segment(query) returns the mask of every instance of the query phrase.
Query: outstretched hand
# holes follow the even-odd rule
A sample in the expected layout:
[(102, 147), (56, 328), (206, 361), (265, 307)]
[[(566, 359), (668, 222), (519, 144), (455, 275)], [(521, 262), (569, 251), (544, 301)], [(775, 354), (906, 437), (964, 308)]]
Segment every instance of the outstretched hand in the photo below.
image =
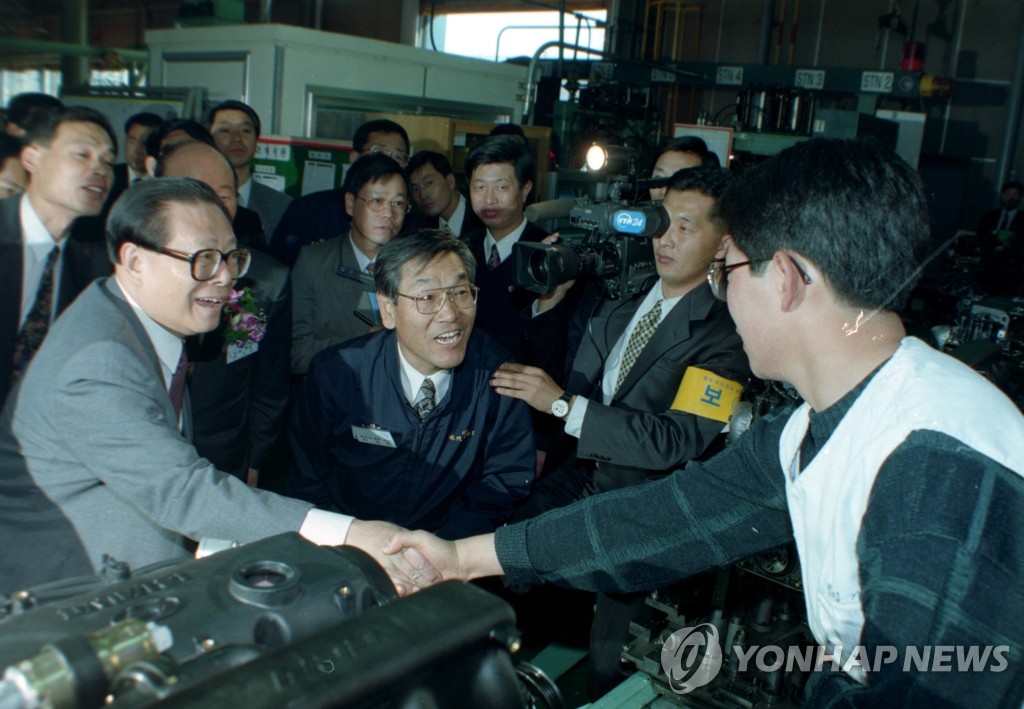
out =
[(491, 377), (490, 384), (499, 394), (522, 400), (541, 413), (550, 413), (551, 404), (565, 392), (543, 369), (514, 363), (503, 363)]
[(461, 580), (466, 581), (485, 576), (499, 575), (503, 573), (495, 551), (493, 534), (481, 535), (453, 542), (443, 540), (427, 532), (402, 530), (393, 536), (383, 548), (385, 554), (418, 555), (431, 569), (439, 574), (441, 580)]

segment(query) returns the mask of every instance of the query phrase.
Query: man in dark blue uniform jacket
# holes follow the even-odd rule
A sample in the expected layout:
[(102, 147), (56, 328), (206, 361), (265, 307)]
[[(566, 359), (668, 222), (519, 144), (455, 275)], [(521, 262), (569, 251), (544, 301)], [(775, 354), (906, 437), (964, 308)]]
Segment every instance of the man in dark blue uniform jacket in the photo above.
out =
[(508, 520), (517, 504), (528, 494), (534, 475), (534, 446), (527, 404), (495, 393), (488, 383), (492, 373), (509, 355), (483, 332), (472, 332), (476, 313), (475, 260), (465, 243), (435, 230), (424, 230), (386, 244), (376, 259), (375, 282), (385, 329), (323, 350), (313, 359), (291, 418), (290, 434), (294, 452), (287, 492), (322, 507), (391, 520), (413, 528), (424, 528), (450, 539), (491, 530)]

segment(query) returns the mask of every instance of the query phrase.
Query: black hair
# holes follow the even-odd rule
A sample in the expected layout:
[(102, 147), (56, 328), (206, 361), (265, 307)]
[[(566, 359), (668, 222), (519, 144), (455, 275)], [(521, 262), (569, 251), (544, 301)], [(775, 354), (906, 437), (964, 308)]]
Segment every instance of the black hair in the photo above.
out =
[(451, 163), (445, 155), (435, 151), (423, 150), (418, 152), (410, 158), (405, 168), (406, 174), (409, 178), (417, 170), (427, 164), (432, 165), (441, 175), (446, 177), (453, 173)]
[[(789, 250), (815, 264), (840, 300), (855, 308), (899, 310), (917, 281), (931, 237), (924, 189), (914, 169), (892, 152), (873, 142), (856, 140), (812, 139), (788, 148), (767, 161), (745, 171), (727, 187), (719, 202), (719, 211), (738, 247), (752, 260), (771, 259), (778, 251)], [(753, 265), (755, 272), (763, 272), (766, 263)]]
[(696, 191), (715, 201), (709, 216), (712, 221), (719, 222), (720, 217), (717, 205), (719, 200), (731, 181), (732, 175), (727, 171), (715, 166), (700, 165), (690, 168), (682, 168), (666, 179), (666, 186), (669, 191)]
[(60, 111), (65, 106), (59, 99), (48, 94), (33, 92), (19, 93), (11, 98), (7, 107), (7, 120), (22, 128), (26, 128), (26, 119), (33, 110), (42, 108)]
[(146, 141), (146, 152), (148, 156), (159, 159), (161, 152), (161, 143), (171, 133), (177, 130), (181, 130), (194, 140), (216, 146), (212, 136), (207, 128), (195, 120), (182, 118), (173, 118), (162, 122), (148, 134)]
[(357, 159), (349, 168), (345, 175), (341, 188), (343, 193), (358, 196), (360, 191), (367, 183), (383, 181), (393, 175), (401, 176), (406, 189), (406, 194), (410, 193), (408, 179), (400, 164), (392, 158), (382, 154), (367, 154)]
[(1011, 180), (1004, 183), (1001, 188), (1001, 192), (1005, 191), (1008, 189), (1016, 189), (1020, 193), (1024, 194), (1024, 184), (1017, 180)]
[(92, 123), (101, 127), (108, 134), (114, 153), (118, 151), (118, 141), (110, 122), (102, 113), (91, 108), (83, 106), (62, 106), (58, 108), (49, 108), (43, 107), (32, 110), (24, 127), (26, 131), (23, 141), (24, 145), (34, 144), (49, 146), (61, 124), (75, 122)]
[(0, 132), (0, 169), (2, 169), (4, 162), (11, 158), (19, 159), (22, 145), (20, 140), (4, 132)]
[(709, 150), (704, 140), (695, 136), (682, 136), (670, 140), (661, 146), (657, 154), (656, 159), (665, 153), (670, 152), (680, 152), (693, 154), (700, 158), (702, 166), (720, 167), (720, 161), (717, 154)]
[(169, 177), (159, 179), (145, 180), (126, 190), (113, 206), (106, 223), (106, 244), (109, 258), (114, 265), (120, 263), (120, 249), (126, 242), (157, 248), (165, 245), (170, 236), (168, 213), (170, 204), (177, 203), (193, 205), (212, 204), (223, 213), (230, 223), (230, 218), (221, 201), (209, 186), (195, 179), (184, 177)]
[(411, 263), (425, 266), (437, 257), (449, 253), (456, 253), (464, 265), (470, 283), (475, 282), (476, 268), (476, 260), (466, 243), (441, 230), (433, 229), (418, 229), (388, 242), (380, 251), (375, 260), (374, 280), (376, 291), (397, 302), (403, 269), (406, 264)]
[(376, 119), (363, 123), (356, 131), (352, 140), (354, 150), (361, 153), (365, 150), (371, 133), (398, 134), (404, 141), (406, 154), (410, 153), (410, 143), (408, 135), (404, 127), (394, 121), (386, 119)]
[(520, 188), (528, 182), (532, 182), (534, 174), (534, 166), (533, 161), (526, 146), (516, 138), (506, 135), (501, 135), (487, 138), (477, 145), (468, 155), (465, 162), (465, 174), (471, 181), (474, 170), (481, 165), (507, 163), (512, 165)]
[(525, 144), (527, 140), (524, 129), (521, 125), (514, 123), (502, 123), (494, 126), (489, 133), (490, 136), (505, 135), (515, 137), (519, 139)]
[(124, 124), (124, 131), (127, 135), (132, 126), (137, 125), (152, 129), (160, 125), (164, 119), (158, 114), (150, 112), (139, 112), (129, 117)]
[(249, 118), (253, 125), (257, 139), (261, 134), (261, 122), (257, 113), (248, 105), (243, 102), (236, 100), (226, 100), (210, 108), (207, 114), (206, 123), (206, 127), (211, 130), (217, 113), (226, 110), (233, 110), (245, 113)]

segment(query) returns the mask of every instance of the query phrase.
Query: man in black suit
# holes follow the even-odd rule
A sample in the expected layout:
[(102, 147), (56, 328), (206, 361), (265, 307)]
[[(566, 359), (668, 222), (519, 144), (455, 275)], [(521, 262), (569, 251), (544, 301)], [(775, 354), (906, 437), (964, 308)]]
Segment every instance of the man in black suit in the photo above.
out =
[(465, 165), (472, 208), (485, 226), (466, 237), (478, 264), (476, 284), (480, 287), (478, 303), (477, 325), (493, 337), (509, 351), (517, 361), (521, 361), (526, 350), (524, 330), (529, 309), (535, 298), (533, 294), (514, 285), (515, 268), (512, 253), (514, 244), (520, 241), (539, 242), (548, 235), (546, 231), (528, 221), (524, 212), (524, 206), (531, 190), (534, 166), (526, 147), (515, 137), (504, 135), (490, 137), (479, 144), (467, 157)]
[(981, 270), (978, 276), (979, 285), (992, 295), (1024, 295), (1024, 214), (1020, 209), (1024, 186), (1020, 181), (1012, 180), (1002, 186), (1000, 198), (1000, 208), (989, 211), (980, 220), (977, 230), (977, 245), (981, 254)]
[(36, 110), (28, 122), (21, 159), (30, 180), (23, 196), (0, 201), (0, 385), (0, 405), (42, 341), (50, 323), (109, 262), (101, 244), (81, 244), (68, 239), (72, 222), (79, 216), (98, 214), (104, 205), (112, 180), (112, 167), (116, 154), (116, 136), (106, 119), (96, 111), (81, 107)]
[(238, 184), (239, 205), (258, 213), (264, 229), (261, 250), (266, 251), (266, 244), (291, 201), (291, 197), (276, 189), (254, 179), (252, 166), (261, 132), (261, 121), (254, 109), (241, 101), (229, 100), (211, 107), (207, 117), (207, 125), (217, 146), (228, 158), (234, 169)]
[[(315, 192), (293, 200), (282, 217), (268, 245), (268, 253), (290, 267), (294, 265), (302, 247), (315, 242), (333, 238), (348, 231), (350, 219), (346, 208), (344, 188), (339, 187), (334, 189)], [(386, 119), (375, 119), (362, 124), (356, 131), (352, 140), (353, 148), (347, 165), (352, 166), (360, 157), (370, 154), (381, 154), (394, 159), (403, 169), (409, 160), (410, 144), (406, 130), (396, 122)]]
[[(288, 398), (291, 326), (291, 295), (288, 269), (271, 257), (254, 250), (248, 273), (237, 281), (219, 327), (212, 332), (188, 337), (186, 343), (189, 360), (193, 365), (189, 382), (196, 449), (219, 469), (233, 474), (255, 488), (262, 467), (270, 450), (282, 432)], [(156, 170), (158, 176), (191, 177), (205, 183), (217, 193), (230, 216), (234, 218), (236, 210), (235, 173), (229, 160), (214, 147), (200, 142), (189, 142), (173, 146), (161, 157)]]
[(123, 190), (149, 176), (146, 170), (146, 140), (150, 132), (162, 123), (163, 119), (159, 115), (149, 112), (140, 112), (129, 117), (125, 123), (125, 143), (124, 150), (125, 162), (114, 166), (114, 187), (108, 200), (108, 204), (112, 203)]
[[(539, 368), (504, 364), (491, 381), (499, 393), (525, 400), (537, 410), (564, 420), (567, 447), (549, 454), (551, 472), (543, 476), (518, 516), (523, 519), (594, 494), (644, 483), (711, 453), (750, 374), (742, 344), (724, 302), (715, 299), (704, 276), (725, 237), (725, 226), (717, 217), (716, 204), (728, 181), (728, 173), (712, 166), (682, 169), (669, 179), (663, 203), (672, 221), (666, 232), (653, 240), (659, 280), (647, 291), (622, 300), (600, 299), (595, 308), (581, 308), (577, 313), (594, 312), (587, 322), (564, 390)], [(629, 638), (628, 623), (643, 607), (642, 595), (599, 595), (588, 660), (591, 696), (602, 696), (624, 678), (619, 672), (619, 652)]]
[(446, 156), (439, 152), (424, 150), (415, 154), (406, 166), (406, 171), (410, 184), (412, 199), (422, 215), (421, 227), (441, 230), (454, 235), (465, 241), (468, 235), (483, 228), (483, 224), (470, 205), (468, 200), (458, 191), (454, 174), (450, 162)]

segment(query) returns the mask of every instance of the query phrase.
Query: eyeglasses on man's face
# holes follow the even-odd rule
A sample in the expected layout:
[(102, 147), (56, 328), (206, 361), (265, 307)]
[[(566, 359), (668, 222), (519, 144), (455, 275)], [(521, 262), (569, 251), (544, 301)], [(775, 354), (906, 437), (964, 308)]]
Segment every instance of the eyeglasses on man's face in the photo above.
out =
[(222, 263), (226, 264), (228, 273), (232, 279), (238, 279), (246, 274), (251, 263), (251, 253), (248, 249), (242, 248), (234, 249), (225, 253), (213, 248), (202, 249), (189, 253), (162, 247), (158, 247), (146, 244), (139, 244), (142, 248), (189, 263), (192, 278), (197, 281), (206, 281), (212, 279), (218, 271)]
[(397, 294), (400, 296), (414, 301), (417, 309), (422, 314), (434, 314), (441, 311), (449, 298), (454, 306), (460, 309), (468, 309), (476, 305), (479, 288), (474, 285), (462, 285), (449, 288), (444, 288), (428, 290), (419, 295)]
[[(715, 298), (722, 301), (726, 301), (727, 297), (728, 277), (730, 272), (741, 267), (750, 266), (771, 261), (773, 259), (758, 259), (739, 262), (727, 265), (724, 261), (714, 261), (706, 272), (708, 282)], [(787, 254), (790, 260), (801, 276), (806, 285), (812, 285), (812, 280), (806, 271), (794, 257)]]
[(390, 210), (395, 213), (407, 214), (411, 209), (411, 204), (405, 200), (389, 200), (378, 197), (365, 198), (356, 194), (356, 197), (366, 203), (368, 209), (373, 212), (378, 213), (382, 213)]
[(372, 154), (381, 154), (390, 157), (404, 167), (407, 164), (409, 157), (407, 153), (397, 150), (384, 145), (378, 144), (370, 147), (368, 151)]

